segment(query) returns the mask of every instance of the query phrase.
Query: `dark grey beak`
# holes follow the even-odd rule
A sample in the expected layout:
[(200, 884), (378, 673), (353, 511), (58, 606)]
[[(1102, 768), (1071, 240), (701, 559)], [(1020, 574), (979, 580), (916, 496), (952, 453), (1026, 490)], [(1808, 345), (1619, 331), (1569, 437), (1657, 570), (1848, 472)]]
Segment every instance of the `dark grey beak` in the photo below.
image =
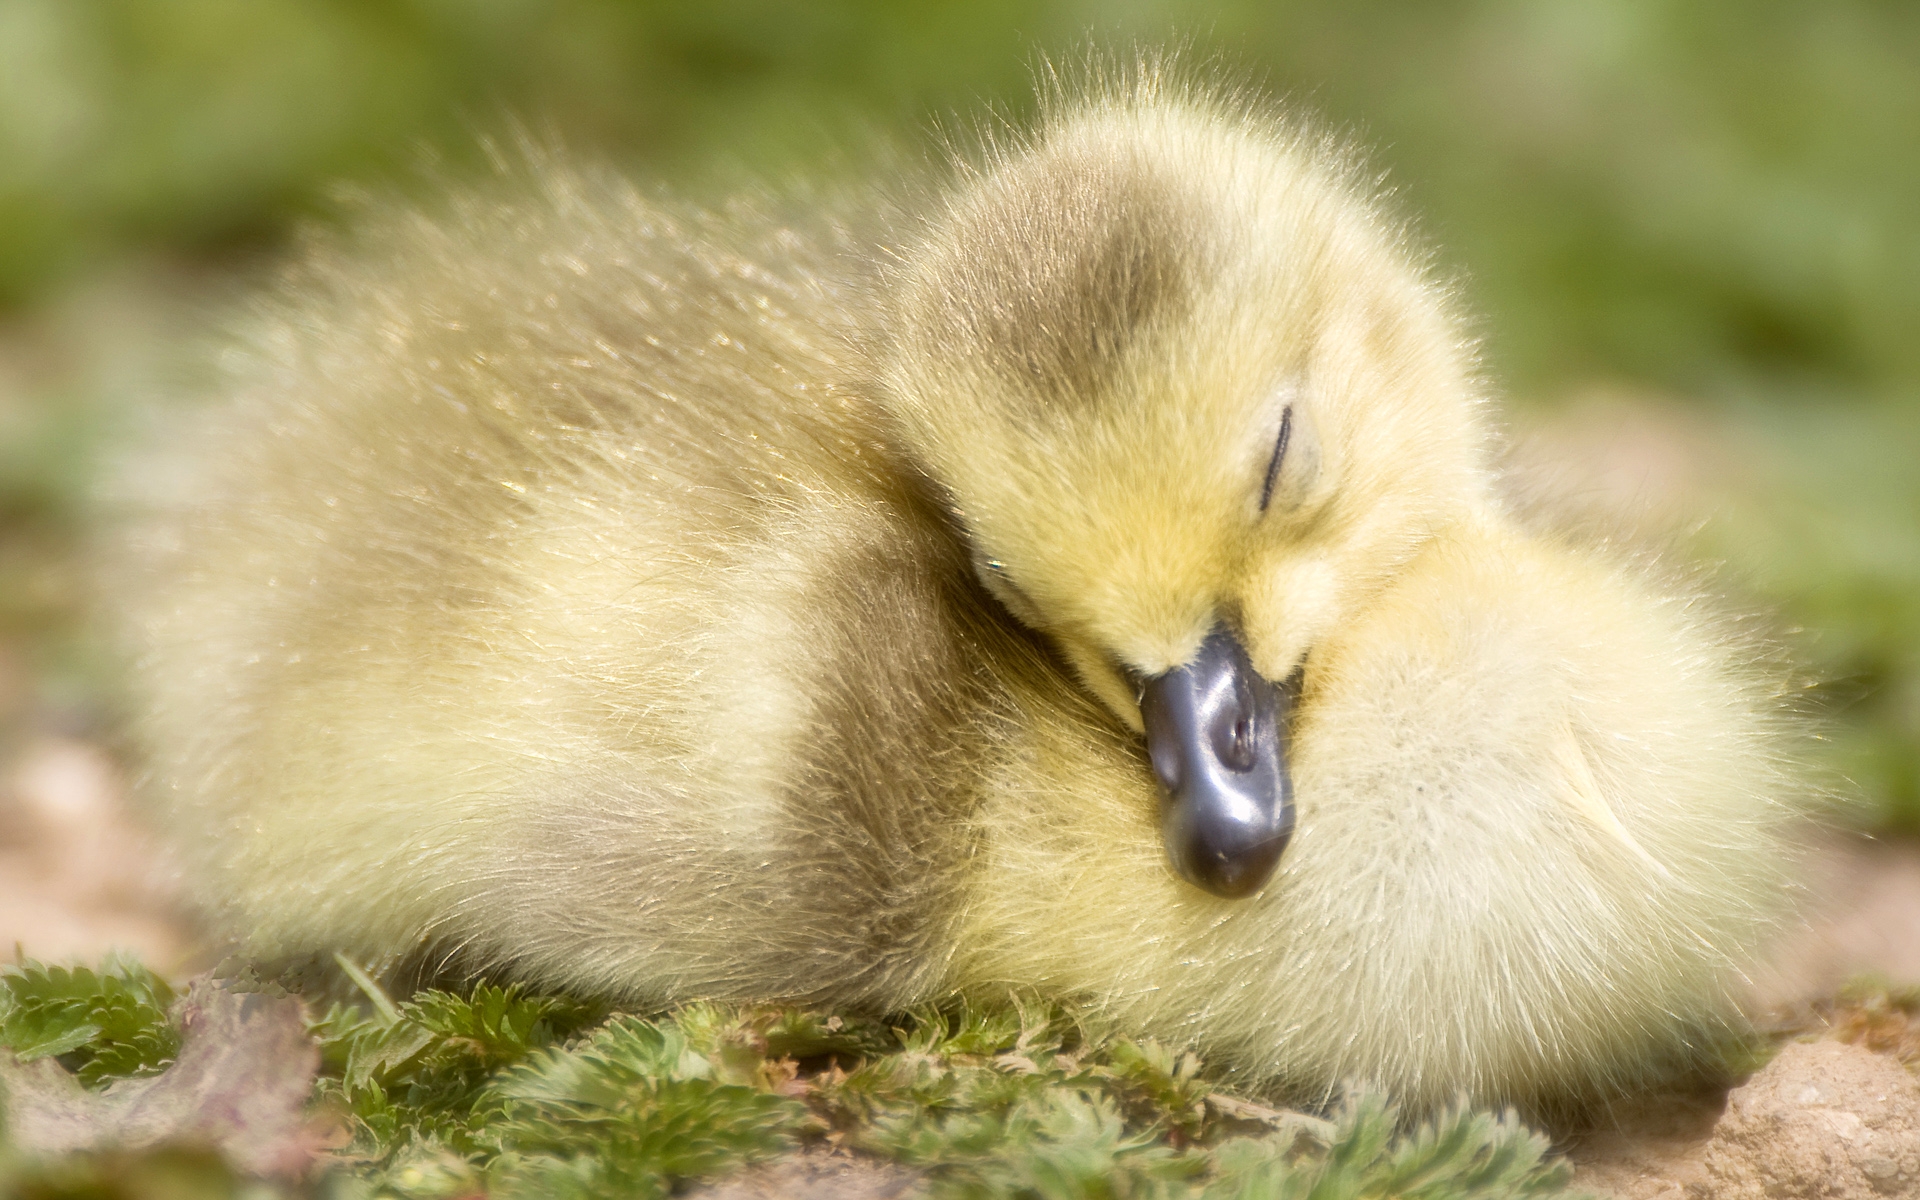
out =
[(1221, 625), (1206, 638), (1192, 662), (1145, 681), (1141, 701), (1150, 760), (1163, 792), (1162, 833), (1169, 857), (1180, 876), (1213, 894), (1231, 899), (1251, 895), (1266, 883), (1293, 831), (1295, 818), (1287, 756), (1288, 725), (1299, 675), (1279, 686), (1257, 674), (1237, 637)]

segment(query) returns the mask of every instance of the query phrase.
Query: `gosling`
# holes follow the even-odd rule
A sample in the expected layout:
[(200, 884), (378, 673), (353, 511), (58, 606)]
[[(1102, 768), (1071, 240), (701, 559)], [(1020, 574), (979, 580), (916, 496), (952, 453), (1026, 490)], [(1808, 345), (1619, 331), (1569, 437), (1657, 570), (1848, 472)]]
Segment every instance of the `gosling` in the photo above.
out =
[(119, 577), (151, 804), (212, 927), (260, 959), (337, 951), (390, 969), (413, 958), (656, 1006), (705, 996), (890, 1010), (948, 993), (1038, 989), (1134, 1032), (1194, 1044), (1253, 1085), (1307, 1099), (1370, 1078), (1417, 1110), (1457, 1098), (1538, 1105), (1595, 1097), (1698, 1063), (1739, 1020), (1731, 985), (1779, 910), (1799, 792), (1781, 718), (1751, 649), (1651, 566), (1527, 527), (1497, 499), (1473, 358), (1448, 302), (1336, 146), (1149, 62), (1049, 104), (1033, 131), (988, 148), (899, 212), (875, 203), (799, 220), (764, 198), (708, 214), (649, 199), (615, 180), (536, 159), (515, 197), (470, 196), (307, 253), (257, 320), (221, 401), (153, 467)]

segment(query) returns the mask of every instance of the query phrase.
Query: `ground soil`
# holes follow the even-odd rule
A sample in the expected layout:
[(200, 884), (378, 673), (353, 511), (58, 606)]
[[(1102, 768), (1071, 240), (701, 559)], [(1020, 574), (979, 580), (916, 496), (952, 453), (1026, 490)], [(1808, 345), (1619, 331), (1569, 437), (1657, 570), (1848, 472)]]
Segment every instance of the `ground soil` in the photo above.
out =
[(1898, 1057), (1827, 1037), (1788, 1043), (1762, 1070), (1724, 1096), (1665, 1097), (1627, 1113), (1618, 1128), (1592, 1135), (1572, 1149), (1578, 1187), (1625, 1200), (1776, 1200), (1802, 1198), (1917, 1200), (1920, 1196), (1920, 1083)]

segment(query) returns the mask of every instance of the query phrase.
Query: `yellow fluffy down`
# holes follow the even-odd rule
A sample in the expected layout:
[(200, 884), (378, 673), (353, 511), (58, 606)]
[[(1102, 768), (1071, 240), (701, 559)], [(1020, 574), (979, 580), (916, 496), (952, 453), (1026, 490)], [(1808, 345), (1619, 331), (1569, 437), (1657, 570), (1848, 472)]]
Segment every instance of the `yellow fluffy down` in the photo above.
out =
[[(309, 250), (229, 355), (225, 395), (126, 477), (134, 504), (111, 581), (132, 658), (146, 797), (212, 927), (263, 959), (339, 950), (390, 971), (494, 972), (642, 1004), (765, 997), (883, 1010), (951, 992), (1036, 988), (1138, 1032), (1193, 1043), (1249, 1080), (1306, 1097), (1371, 1077), (1409, 1102), (1582, 1100), (1695, 1061), (1739, 1020), (1728, 989), (1784, 902), (1788, 833), (1805, 797), (1759, 654), (1652, 567), (1522, 526), (1495, 497), (1472, 357), (1446, 300), (1334, 145), (1146, 62), (1049, 103), (1034, 131), (983, 150), (905, 202), (750, 199), (704, 214), (540, 157), (501, 185)], [(1167, 867), (1132, 680), (1179, 665), (1216, 622), (1233, 626), (1269, 679), (1305, 666), (1292, 740), (1299, 829), (1270, 885), (1250, 900), (1216, 900)]]

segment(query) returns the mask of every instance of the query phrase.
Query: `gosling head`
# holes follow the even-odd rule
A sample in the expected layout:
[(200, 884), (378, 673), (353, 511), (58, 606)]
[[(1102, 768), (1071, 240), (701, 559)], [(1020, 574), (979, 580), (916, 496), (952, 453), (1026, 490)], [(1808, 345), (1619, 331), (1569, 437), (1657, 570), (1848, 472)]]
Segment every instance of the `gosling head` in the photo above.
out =
[(1470, 352), (1436, 290), (1330, 144), (1175, 83), (1151, 66), (1093, 99), (1060, 106), (1031, 137), (998, 149), (963, 179), (916, 243), (902, 249), (879, 375), (906, 444), (943, 491), (968, 540), (980, 580), (1018, 619), (1051, 638), (1094, 694), (1145, 739), (1163, 797), (1162, 832), (1175, 870), (1221, 897), (1252, 895), (1271, 875), (1295, 823), (1287, 739), (1313, 647), (1380, 587), (1431, 533), (1481, 502), (1486, 492)]

